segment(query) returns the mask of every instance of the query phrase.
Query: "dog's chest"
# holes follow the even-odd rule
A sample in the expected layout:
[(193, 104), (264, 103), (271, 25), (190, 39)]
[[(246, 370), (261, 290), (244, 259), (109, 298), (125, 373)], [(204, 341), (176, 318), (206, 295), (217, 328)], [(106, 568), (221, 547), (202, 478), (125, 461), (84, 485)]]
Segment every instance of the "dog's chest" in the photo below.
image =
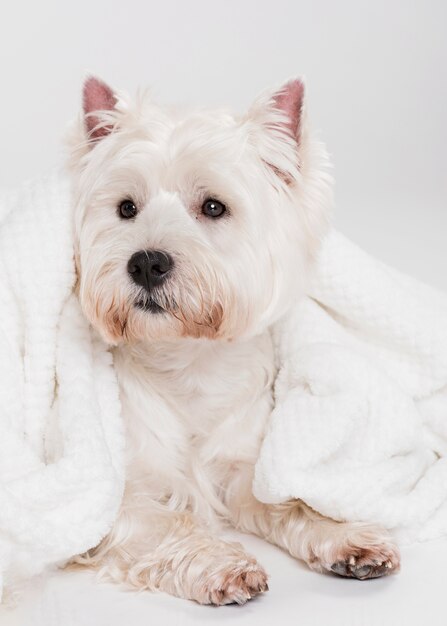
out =
[(160, 343), (145, 347), (141, 346), (130, 355), (121, 353), (118, 363), (118, 376), (126, 397), (126, 407), (129, 412), (141, 414), (141, 410), (133, 402), (141, 402), (143, 397), (147, 398), (148, 413), (152, 409), (155, 400), (163, 403), (173, 417), (177, 419), (191, 436), (206, 434), (215, 422), (219, 424), (228, 417), (238, 414), (242, 416), (264, 392), (272, 386), (274, 375), (274, 362), (272, 342), (269, 333), (243, 342), (223, 342), (204, 340), (189, 340)]

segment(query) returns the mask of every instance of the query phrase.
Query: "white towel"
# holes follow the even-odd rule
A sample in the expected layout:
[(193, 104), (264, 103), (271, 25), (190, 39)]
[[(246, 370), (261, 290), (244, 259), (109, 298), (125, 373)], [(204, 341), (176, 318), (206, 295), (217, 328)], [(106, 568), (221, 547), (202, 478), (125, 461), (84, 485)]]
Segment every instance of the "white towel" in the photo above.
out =
[(112, 525), (121, 501), (124, 477), (123, 460), (123, 439), (118, 391), (110, 354), (91, 331), (72, 292), (75, 279), (72, 236), (72, 214), (69, 190), (63, 179), (56, 177), (29, 183), (17, 191), (0, 196), (0, 582), (7, 586), (41, 571), (48, 565), (58, 563), (97, 544)]
[[(255, 496), (267, 502), (278, 502), (294, 497), (301, 498), (318, 510), (337, 519), (377, 521), (408, 539), (440, 536), (447, 528), (447, 297), (375, 261), (334, 231), (324, 243), (310, 295), (273, 330), (280, 369), (275, 388), (276, 404), (257, 465), (254, 486)], [(118, 391), (110, 353), (85, 321), (73, 291), (75, 280), (72, 231), (72, 210), (67, 183), (57, 175), (0, 196), (0, 587), (37, 573), (96, 545), (108, 532), (120, 506), (124, 480), (124, 440)]]
[(318, 511), (335, 519), (377, 522), (394, 531), (401, 541), (421, 540), (447, 533), (447, 296), (401, 274), (369, 256), (337, 232), (332, 232), (324, 242), (309, 295), (274, 331), (280, 368), (276, 383), (275, 406), (256, 468), (254, 492), (261, 501), (273, 503), (300, 497)]

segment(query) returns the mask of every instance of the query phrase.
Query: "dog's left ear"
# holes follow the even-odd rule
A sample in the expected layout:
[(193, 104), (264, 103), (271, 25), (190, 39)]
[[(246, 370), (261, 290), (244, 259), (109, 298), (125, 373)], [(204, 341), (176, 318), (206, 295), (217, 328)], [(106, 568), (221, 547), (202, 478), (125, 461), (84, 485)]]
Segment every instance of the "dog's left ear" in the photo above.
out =
[(83, 88), (83, 109), (85, 129), (90, 140), (95, 142), (110, 134), (113, 128), (112, 124), (107, 119), (107, 113), (113, 111), (117, 103), (117, 97), (112, 89), (105, 83), (96, 77), (90, 76), (85, 81)]
[(303, 79), (295, 78), (288, 81), (278, 90), (265, 92), (256, 99), (244, 120), (248, 127), (251, 139), (264, 163), (268, 165), (283, 181), (290, 185), (296, 179), (306, 160), (305, 88)]
[(303, 136), (305, 122), (305, 87), (303, 79), (299, 78), (293, 78), (288, 81), (280, 88), (272, 92), (272, 90), (266, 91), (259, 96), (250, 108), (244, 121), (253, 123), (267, 131), (278, 130), (294, 138), (299, 145)]
[(284, 114), (285, 118), (284, 123), (286, 129), (296, 140), (299, 145), (302, 135), (304, 120), (305, 88), (303, 80), (296, 78), (288, 81), (285, 85), (273, 94), (272, 100), (274, 108)]

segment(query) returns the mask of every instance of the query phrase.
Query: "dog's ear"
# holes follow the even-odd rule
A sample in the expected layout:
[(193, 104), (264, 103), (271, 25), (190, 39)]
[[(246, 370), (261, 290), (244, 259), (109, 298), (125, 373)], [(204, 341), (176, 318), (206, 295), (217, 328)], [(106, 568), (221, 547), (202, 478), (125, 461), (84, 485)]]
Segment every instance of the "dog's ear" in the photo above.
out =
[(270, 90), (263, 93), (255, 101), (243, 121), (248, 125), (251, 141), (255, 146), (261, 158), (280, 179), (288, 184), (296, 180), (306, 160), (306, 152), (307, 136), (305, 118), (305, 88), (303, 80), (296, 78), (288, 81), (279, 89), (274, 91)]
[(112, 132), (113, 126), (107, 118), (107, 113), (114, 110), (117, 102), (117, 98), (113, 90), (105, 83), (96, 77), (90, 76), (85, 80), (83, 88), (83, 109), (85, 129), (90, 140), (95, 142), (101, 139)]
[(303, 80), (297, 78), (290, 80), (286, 83), (277, 91), (273, 94), (272, 101), (274, 108), (284, 114), (285, 118), (284, 123), (287, 130), (296, 140), (299, 145), (302, 137), (304, 123), (305, 91), (305, 86)]

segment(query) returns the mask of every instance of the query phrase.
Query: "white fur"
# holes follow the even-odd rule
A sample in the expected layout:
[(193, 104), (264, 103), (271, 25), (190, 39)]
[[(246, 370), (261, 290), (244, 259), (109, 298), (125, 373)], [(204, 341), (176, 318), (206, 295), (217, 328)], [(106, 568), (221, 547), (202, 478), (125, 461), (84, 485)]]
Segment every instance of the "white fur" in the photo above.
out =
[[(76, 235), (79, 297), (86, 315), (113, 349), (127, 431), (127, 487), (121, 513), (110, 535), (94, 550), (79, 558), (77, 562), (98, 566), (111, 578), (151, 589), (160, 589), (205, 603), (243, 602), (266, 587), (266, 572), (239, 547), (216, 538), (214, 530), (221, 520), (269, 539), (321, 571), (340, 563), (337, 573), (362, 577), (379, 574), (398, 567), (398, 553), (380, 530), (360, 525), (341, 524), (323, 518), (296, 500), (280, 506), (262, 505), (250, 493), (254, 467), (273, 403), (273, 383), (276, 373), (270, 329), (304, 293), (311, 266), (329, 219), (331, 194), (325, 149), (309, 135), (303, 101), (288, 103), (301, 108), (297, 137), (287, 131), (287, 110), (279, 110), (273, 91), (262, 95), (243, 118), (219, 111), (178, 114), (155, 105), (145, 94), (134, 104), (121, 96), (116, 106), (96, 115), (103, 137), (86, 136), (84, 116), (73, 133), (71, 161), (76, 208)], [(135, 307), (135, 302), (149, 296), (133, 283), (126, 270), (130, 255), (139, 250), (166, 250), (174, 259), (173, 275), (150, 295), (165, 311), (158, 315)], [(228, 208), (225, 217), (213, 220), (201, 214), (201, 205), (208, 196), (220, 199)], [(125, 221), (118, 217), (117, 207), (124, 198), (132, 198), (139, 210), (136, 219)]]

